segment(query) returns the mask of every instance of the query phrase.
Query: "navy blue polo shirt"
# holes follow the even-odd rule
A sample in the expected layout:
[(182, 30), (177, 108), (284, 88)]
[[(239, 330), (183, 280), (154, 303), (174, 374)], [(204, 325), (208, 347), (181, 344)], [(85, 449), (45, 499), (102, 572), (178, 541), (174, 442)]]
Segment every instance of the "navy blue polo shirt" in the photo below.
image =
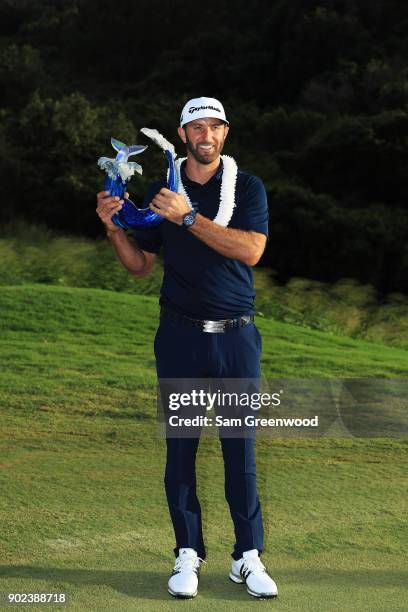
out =
[[(216, 252), (193, 235), (189, 230), (165, 219), (160, 225), (154, 228), (132, 230), (132, 235), (140, 249), (157, 254), (163, 247), (164, 265), (164, 275), (161, 289), (160, 304), (177, 312), (193, 318), (217, 320), (227, 318), (231, 318), (254, 313), (254, 299), (253, 276), (251, 267), (237, 260), (226, 257)], [(238, 170), (236, 187), (235, 208), (228, 227), (243, 230), (250, 230), (268, 235), (268, 208), (265, 188), (260, 178)], [(181, 178), (192, 203), (199, 213), (212, 220), (216, 216), (219, 205), (223, 165), (222, 159), (217, 171), (208, 182), (202, 185), (189, 179), (185, 172), (185, 161), (181, 167)], [(151, 184), (144, 199), (144, 206), (148, 206), (157, 192), (166, 184), (165, 180)]]

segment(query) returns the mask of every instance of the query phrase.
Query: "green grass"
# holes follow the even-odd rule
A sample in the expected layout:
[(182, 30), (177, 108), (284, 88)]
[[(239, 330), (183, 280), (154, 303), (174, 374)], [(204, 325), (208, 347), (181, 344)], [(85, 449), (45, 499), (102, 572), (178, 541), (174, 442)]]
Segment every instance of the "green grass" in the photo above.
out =
[(303, 278), (292, 278), (283, 287), (276, 283), (270, 270), (257, 268), (254, 274), (257, 297), (256, 302), (258, 312), (262, 315), (309, 328), (387, 344), (408, 349), (408, 297), (401, 294), (394, 293), (380, 299), (372, 285), (360, 285), (355, 279), (342, 279), (334, 283), (325, 283)]
[[(284, 287), (276, 283), (272, 271), (266, 268), (255, 268), (254, 281), (257, 294), (256, 304), (258, 315), (309, 328), (387, 344), (397, 347), (408, 349), (408, 296), (394, 293), (380, 299), (371, 285), (362, 285), (352, 279), (342, 279), (335, 283), (324, 283), (302, 278), (291, 278)], [(136, 283), (115, 257), (112, 247), (107, 240), (94, 240), (71, 236), (60, 236), (45, 227), (17, 223), (0, 228), (0, 286), (40, 283), (59, 286), (106, 289), (126, 293), (158, 296), (162, 275), (162, 264), (159, 257), (152, 273)]]
[[(259, 439), (257, 444), (258, 478), (268, 545), (263, 559), (280, 588), (278, 601), (257, 602), (227, 579), (233, 530), (223, 492), (223, 469), (218, 440), (207, 438), (201, 440), (198, 462), (198, 480), (208, 554), (197, 599), (187, 602), (174, 601), (167, 595), (166, 584), (172, 563), (173, 536), (162, 485), (165, 442), (156, 436), (153, 341), (158, 313), (157, 298), (98, 290), (35, 286), (3, 287), (0, 296), (1, 322), (0, 369), (1, 440), (0, 455), (0, 509), (1, 531), (0, 591), (67, 592), (72, 610), (173, 610), (186, 606), (195, 610), (248, 610), (256, 606), (283, 611), (406, 610), (407, 550), (406, 487), (407, 439)], [(408, 372), (408, 351), (364, 342), (260, 318), (258, 323), (264, 339), (263, 370), (264, 377), (314, 377), (365, 376), (406, 377)]]

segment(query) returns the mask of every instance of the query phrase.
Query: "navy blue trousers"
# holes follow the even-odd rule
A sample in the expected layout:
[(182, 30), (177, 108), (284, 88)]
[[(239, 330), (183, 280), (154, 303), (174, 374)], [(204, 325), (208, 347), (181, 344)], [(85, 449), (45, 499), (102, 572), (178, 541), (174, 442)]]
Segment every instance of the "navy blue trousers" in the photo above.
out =
[[(251, 324), (246, 327), (228, 330), (223, 333), (206, 333), (178, 322), (162, 319), (155, 338), (155, 350), (157, 374), (159, 379), (218, 378), (243, 378), (260, 379), (261, 338), (255, 325)], [(257, 549), (262, 553), (264, 537), (261, 508), (256, 487), (255, 439), (251, 436), (240, 438), (220, 437), (224, 462), (225, 480), (225, 494), (233, 521), (236, 540), (232, 557), (238, 561), (246, 550)], [(206, 556), (203, 536), (200, 504), (197, 496), (195, 464), (199, 438), (166, 438), (167, 454), (165, 477), (165, 490), (176, 541), (175, 555), (179, 549), (185, 547), (194, 548), (202, 559)]]

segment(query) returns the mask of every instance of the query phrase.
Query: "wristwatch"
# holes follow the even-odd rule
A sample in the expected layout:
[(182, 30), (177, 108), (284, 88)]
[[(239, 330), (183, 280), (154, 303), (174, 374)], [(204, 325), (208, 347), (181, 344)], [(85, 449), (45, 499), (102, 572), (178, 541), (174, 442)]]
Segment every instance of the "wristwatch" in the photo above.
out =
[(197, 212), (196, 210), (192, 210), (190, 211), (184, 215), (182, 224), (183, 226), (184, 227), (188, 229), (189, 228), (195, 223)]

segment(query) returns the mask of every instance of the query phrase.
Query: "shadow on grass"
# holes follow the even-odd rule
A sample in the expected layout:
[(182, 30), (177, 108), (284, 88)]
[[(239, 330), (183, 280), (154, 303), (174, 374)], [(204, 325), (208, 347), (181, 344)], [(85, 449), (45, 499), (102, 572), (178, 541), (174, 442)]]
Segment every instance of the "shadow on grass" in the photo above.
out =
[[(167, 592), (167, 581), (170, 573), (159, 571), (148, 571), (140, 572), (53, 568), (24, 565), (4, 566), (0, 567), (0, 578), (13, 578), (49, 581), (48, 591), (52, 591), (55, 582), (61, 590), (61, 583), (70, 584), (78, 588), (85, 586), (104, 586), (130, 597), (149, 600), (173, 600)], [(407, 583), (407, 572), (392, 570), (381, 571), (377, 570), (346, 571), (342, 570), (302, 569), (284, 569), (274, 576), (281, 588), (281, 598), (285, 591), (307, 584), (311, 586), (318, 583), (322, 589), (343, 585), (349, 588), (357, 587), (405, 587)], [(227, 574), (216, 572), (208, 572), (204, 570), (200, 583), (200, 595), (205, 599), (215, 599), (241, 601), (248, 601), (245, 585), (237, 585), (228, 580)]]
[[(48, 581), (47, 592), (55, 591), (54, 585), (58, 585), (58, 590), (61, 591), (61, 585), (71, 584), (76, 588), (88, 586), (102, 586), (110, 588), (129, 597), (148, 600), (174, 600), (167, 592), (167, 582), (169, 578), (170, 572), (156, 571), (118, 571), (75, 569), (69, 569), (50, 567), (37, 567), (26, 565), (4, 566), (0, 567), (0, 578), (15, 578), (29, 580)], [(245, 590), (240, 588), (230, 582), (226, 575), (221, 576), (217, 573), (210, 574), (206, 573), (202, 583), (204, 583), (203, 595), (205, 596), (205, 591), (209, 592), (211, 598), (218, 598), (226, 600), (247, 600), (248, 596)], [(66, 589), (67, 596), (70, 596), (69, 589)]]

